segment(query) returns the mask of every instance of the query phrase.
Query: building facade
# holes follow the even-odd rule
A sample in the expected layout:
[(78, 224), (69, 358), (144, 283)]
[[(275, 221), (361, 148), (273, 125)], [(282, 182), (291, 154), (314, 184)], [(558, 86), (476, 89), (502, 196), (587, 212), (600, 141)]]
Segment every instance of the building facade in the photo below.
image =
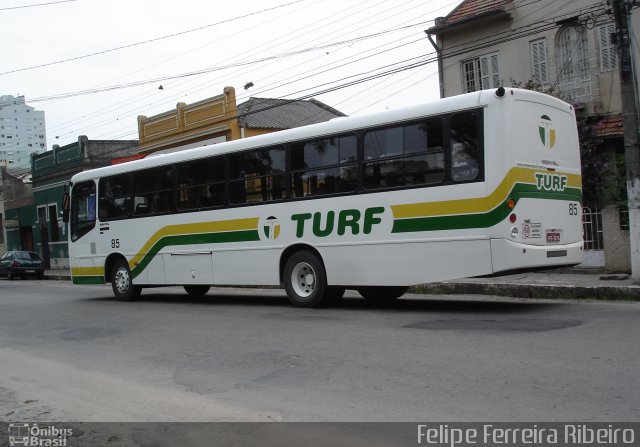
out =
[(31, 162), (32, 183), (28, 184), (29, 191), (22, 191), (10, 200), (5, 203), (6, 250), (29, 250), (39, 253), (50, 268), (68, 268), (68, 237), (66, 225), (62, 222), (63, 198), (71, 178), (74, 174), (86, 170), (109, 165), (114, 158), (125, 157), (137, 153), (138, 140), (90, 140), (85, 136), (80, 136), (77, 142), (63, 146), (54, 145), (52, 150), (33, 156)]
[(44, 152), (46, 148), (45, 111), (39, 111), (25, 104), (25, 96), (16, 97), (9, 95), (2, 95), (0, 99), (0, 162), (6, 162), (8, 170), (29, 170), (31, 161), (31, 154)]
[(138, 126), (140, 146), (138, 156), (145, 156), (152, 153), (165, 153), (188, 148), (199, 147), (311, 124), (323, 122), (346, 115), (317, 100), (293, 100), (262, 98), (252, 98), (240, 104), (236, 104), (235, 88), (225, 87), (222, 94), (192, 104), (178, 103), (175, 110), (168, 111), (151, 117), (138, 116)]
[[(476, 90), (532, 81), (557, 92), (559, 96), (580, 103), (591, 113), (609, 115), (619, 114), (621, 110), (617, 54), (612, 35), (615, 31), (614, 19), (606, 3), (592, 0), (578, 0), (561, 4), (552, 0), (464, 0), (447, 16), (436, 19), (436, 25), (427, 31), (430, 37), (435, 36), (435, 44), (439, 62), (441, 97), (450, 96)], [(632, 17), (633, 24), (639, 20), (635, 13)], [(634, 52), (638, 54), (637, 45)]]

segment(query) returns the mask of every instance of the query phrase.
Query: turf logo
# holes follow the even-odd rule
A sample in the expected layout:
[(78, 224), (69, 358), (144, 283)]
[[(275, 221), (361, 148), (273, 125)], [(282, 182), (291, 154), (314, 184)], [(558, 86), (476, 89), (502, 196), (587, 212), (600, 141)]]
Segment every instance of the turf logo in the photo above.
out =
[(273, 216), (269, 216), (265, 221), (263, 227), (263, 232), (266, 237), (271, 240), (276, 240), (279, 236), (281, 231), (281, 227), (279, 222), (277, 218)]
[(542, 143), (545, 147), (549, 149), (553, 149), (556, 143), (556, 131), (552, 123), (550, 118), (546, 115), (542, 115), (540, 119), (539, 128), (538, 127), (540, 139)]

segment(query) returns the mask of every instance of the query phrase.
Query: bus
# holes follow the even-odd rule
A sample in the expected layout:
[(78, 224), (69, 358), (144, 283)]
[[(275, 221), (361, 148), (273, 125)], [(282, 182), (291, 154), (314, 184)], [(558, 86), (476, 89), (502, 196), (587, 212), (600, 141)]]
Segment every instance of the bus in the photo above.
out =
[(212, 286), (283, 286), (293, 306), (316, 307), (333, 304), (350, 288), (372, 301), (394, 300), (404, 294), (410, 285), (529, 269), (580, 264), (582, 256), (581, 175), (578, 136), (573, 106), (551, 96), (527, 90), (501, 87), (442, 99), (430, 103), (364, 116), (342, 117), (321, 123), (194, 149), (187, 149), (78, 173), (71, 178), (69, 237), (71, 274), (74, 284), (111, 284), (115, 296), (123, 301), (137, 298), (144, 287), (181, 286), (191, 296), (205, 295)]

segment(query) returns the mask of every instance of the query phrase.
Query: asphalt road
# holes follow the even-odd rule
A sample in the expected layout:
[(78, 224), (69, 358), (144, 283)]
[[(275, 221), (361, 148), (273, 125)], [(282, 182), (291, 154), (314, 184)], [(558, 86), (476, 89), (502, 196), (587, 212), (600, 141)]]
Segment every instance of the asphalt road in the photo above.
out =
[(202, 299), (191, 299), (180, 288), (145, 290), (140, 301), (129, 303), (114, 301), (109, 287), (77, 286), (55, 281), (0, 281), (0, 421), (539, 421), (640, 421), (640, 342), (640, 303), (555, 301), (463, 296), (409, 296), (388, 307), (374, 307), (350, 292), (339, 308), (312, 310), (291, 308), (282, 291), (257, 289), (215, 289)]

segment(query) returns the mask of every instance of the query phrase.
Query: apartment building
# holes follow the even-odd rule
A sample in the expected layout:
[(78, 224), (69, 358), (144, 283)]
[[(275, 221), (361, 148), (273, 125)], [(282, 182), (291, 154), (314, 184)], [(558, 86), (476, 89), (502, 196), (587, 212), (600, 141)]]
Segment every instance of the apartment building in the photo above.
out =
[(39, 111), (25, 104), (25, 96), (2, 95), (0, 99), (0, 162), (5, 162), (9, 170), (26, 170), (30, 169), (32, 153), (40, 153), (46, 151), (45, 111)]

